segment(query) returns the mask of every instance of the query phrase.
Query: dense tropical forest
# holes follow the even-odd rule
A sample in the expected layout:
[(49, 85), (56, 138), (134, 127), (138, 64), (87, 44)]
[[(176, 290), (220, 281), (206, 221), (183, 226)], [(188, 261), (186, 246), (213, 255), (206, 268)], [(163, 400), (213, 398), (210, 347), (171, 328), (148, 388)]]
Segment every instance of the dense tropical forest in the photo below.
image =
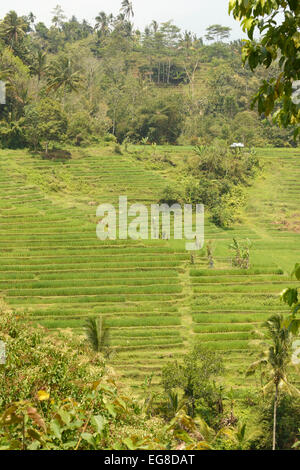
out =
[(120, 142), (128, 141), (138, 143), (144, 139), (152, 143), (207, 145), (217, 141), (226, 143), (241, 142), (248, 146), (294, 146), (292, 130), (283, 130), (276, 127), (263, 115), (259, 117), (251, 107), (252, 98), (261, 80), (275, 76), (279, 65), (273, 65), (266, 71), (262, 66), (253, 75), (249, 66), (243, 67), (241, 61), (242, 40), (230, 42), (230, 29), (219, 25), (209, 27), (205, 38), (199, 38), (191, 32), (183, 31), (171, 22), (159, 24), (154, 20), (144, 31), (135, 30), (131, 21), (133, 12), (124, 5), (117, 17), (100, 11), (93, 27), (85, 21), (80, 22), (74, 17), (67, 20), (60, 6), (53, 12), (52, 25), (49, 29), (31, 13), (26, 17), (19, 17), (12, 10), (2, 19), (0, 27), (0, 78), (7, 82), (7, 106), (1, 108), (0, 140), (2, 148), (17, 148), (28, 147), (37, 149), (49, 143), (68, 143), (78, 145), (116, 139)]
[[(205, 450), (300, 450), (300, 345), (299, 334), (300, 228), (299, 201), (300, 191), (299, 106), (293, 97), (293, 82), (300, 79), (300, 6), (296, 0), (230, 0), (229, 11), (240, 23), (249, 41), (231, 40), (231, 28), (215, 23), (207, 28), (204, 38), (183, 30), (170, 21), (159, 23), (154, 20), (142, 31), (134, 27), (134, 8), (130, 0), (122, 0), (117, 16), (101, 10), (92, 23), (67, 17), (59, 4), (52, 13), (51, 25), (43, 24), (33, 12), (24, 17), (11, 10), (0, 20), (0, 81), (6, 87), (0, 110), (0, 450), (158, 450), (171, 452)], [(118, 204), (119, 195), (126, 195), (131, 203), (205, 204), (205, 245), (199, 250), (187, 252), (184, 241), (158, 235), (159, 239), (96, 239), (96, 227), (101, 221), (95, 211), (100, 203)], [(284, 16), (280, 24), (273, 20), (279, 11)], [(256, 27), (262, 38), (253, 39)]]

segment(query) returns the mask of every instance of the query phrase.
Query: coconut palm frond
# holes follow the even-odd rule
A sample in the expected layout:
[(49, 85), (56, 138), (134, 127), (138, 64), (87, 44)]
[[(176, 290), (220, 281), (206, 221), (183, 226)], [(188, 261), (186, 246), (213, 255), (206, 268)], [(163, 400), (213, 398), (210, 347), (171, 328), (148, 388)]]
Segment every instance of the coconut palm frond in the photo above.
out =
[(265, 395), (269, 393), (274, 391), (274, 383), (273, 379), (269, 381), (262, 389), (262, 390), (264, 394)]
[(75, 92), (82, 88), (82, 77), (73, 60), (66, 56), (61, 56), (50, 63), (50, 64), (47, 68), (47, 94), (51, 91), (56, 91), (60, 88), (67, 92), (75, 91)]
[(267, 361), (264, 357), (263, 359), (258, 360), (252, 363), (249, 367), (246, 372), (246, 376), (249, 376), (254, 374), (257, 370), (259, 368), (263, 366), (266, 366), (268, 362)]
[(95, 318), (88, 318), (86, 321), (86, 325), (85, 330), (87, 339), (90, 344), (94, 350), (97, 350), (98, 344), (97, 326)]
[(103, 352), (109, 345), (109, 328), (105, 326), (105, 322), (103, 317), (95, 318), (91, 317), (87, 319), (85, 328), (86, 334), (87, 339), (93, 350), (97, 352)]
[(280, 385), (280, 389), (286, 391), (289, 395), (294, 396), (300, 396), (300, 392), (295, 386), (288, 382), (286, 378), (284, 377), (281, 381)]

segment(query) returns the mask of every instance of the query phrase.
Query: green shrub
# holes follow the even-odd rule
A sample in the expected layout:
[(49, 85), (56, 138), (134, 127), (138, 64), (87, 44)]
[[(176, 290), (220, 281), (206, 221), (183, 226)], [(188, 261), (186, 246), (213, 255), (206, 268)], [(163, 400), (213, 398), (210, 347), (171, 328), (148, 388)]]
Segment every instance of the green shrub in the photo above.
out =
[[(299, 437), (300, 417), (300, 399), (288, 395), (282, 394), (279, 399), (277, 409), (277, 449), (282, 450), (290, 450)], [(264, 400), (259, 407), (259, 421), (262, 427), (262, 434), (258, 440), (253, 441), (252, 448), (263, 450), (268, 450), (272, 448), (273, 415), (273, 400)]]
[(121, 145), (120, 144), (116, 144), (114, 147), (114, 152), (119, 155), (122, 155), (123, 154)]
[(170, 205), (183, 202), (182, 201), (182, 195), (179, 189), (173, 187), (169, 185), (164, 188), (162, 197), (160, 201), (160, 203), (165, 203)]

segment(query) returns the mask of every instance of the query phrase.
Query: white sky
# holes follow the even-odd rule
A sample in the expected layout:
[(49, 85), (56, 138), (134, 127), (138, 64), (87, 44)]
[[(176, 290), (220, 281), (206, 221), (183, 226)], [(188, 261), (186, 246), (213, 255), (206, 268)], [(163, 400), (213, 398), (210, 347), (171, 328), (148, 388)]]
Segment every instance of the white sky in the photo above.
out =
[[(184, 30), (190, 30), (198, 35), (203, 37), (205, 34), (205, 30), (209, 25), (218, 24), (231, 27), (232, 31), (231, 39), (236, 39), (244, 37), (238, 22), (228, 15), (228, 6), (229, 0), (133, 0), (135, 15), (134, 20), (135, 26), (141, 29), (148, 24), (154, 19), (160, 22), (171, 20)], [(67, 17), (71, 17), (73, 14), (80, 20), (84, 18), (94, 25), (94, 19), (98, 12), (103, 11), (116, 14), (120, 10), (121, 0), (49, 0), (45, 1), (37, 0), (11, 0), (8, 2), (1, 2), (0, 9), (0, 18), (3, 18), (9, 10), (14, 10), (20, 15), (27, 14), (32, 11), (37, 18), (38, 21), (42, 21), (49, 25), (52, 17), (51, 11), (58, 3), (63, 9)]]

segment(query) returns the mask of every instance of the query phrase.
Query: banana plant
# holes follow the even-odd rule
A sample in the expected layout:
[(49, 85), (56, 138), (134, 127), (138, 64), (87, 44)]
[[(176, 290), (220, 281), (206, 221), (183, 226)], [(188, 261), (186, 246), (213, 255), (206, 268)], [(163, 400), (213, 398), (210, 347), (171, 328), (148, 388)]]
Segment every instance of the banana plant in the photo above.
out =
[(229, 248), (234, 251), (234, 258), (232, 261), (233, 266), (243, 269), (249, 269), (250, 267), (250, 249), (252, 246), (252, 242), (248, 239), (247, 238), (244, 242), (240, 242), (235, 238), (233, 238), (233, 243), (229, 245)]
[(168, 400), (167, 403), (167, 407), (171, 414), (174, 416), (186, 405), (186, 399), (182, 398), (181, 400), (177, 392), (169, 391), (167, 395)]

